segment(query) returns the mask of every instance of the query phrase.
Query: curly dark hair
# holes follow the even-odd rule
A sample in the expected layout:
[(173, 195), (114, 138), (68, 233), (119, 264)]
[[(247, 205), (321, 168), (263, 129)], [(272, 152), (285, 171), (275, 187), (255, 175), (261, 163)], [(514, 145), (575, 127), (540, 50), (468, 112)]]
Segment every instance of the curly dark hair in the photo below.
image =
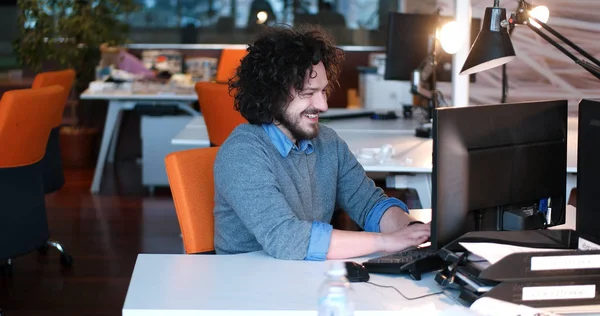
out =
[(329, 84), (327, 90), (328, 97), (334, 87), (339, 85), (338, 79), (344, 57), (343, 51), (336, 47), (330, 34), (318, 26), (302, 25), (294, 28), (281, 26), (271, 27), (247, 48), (248, 53), (241, 61), (234, 77), (229, 80), (229, 90), (235, 99), (235, 107), (251, 124), (264, 124), (271, 123), (282, 116), (293, 97), (292, 88), (299, 92), (303, 89), (306, 74), (308, 70), (312, 71), (314, 65), (323, 62)]

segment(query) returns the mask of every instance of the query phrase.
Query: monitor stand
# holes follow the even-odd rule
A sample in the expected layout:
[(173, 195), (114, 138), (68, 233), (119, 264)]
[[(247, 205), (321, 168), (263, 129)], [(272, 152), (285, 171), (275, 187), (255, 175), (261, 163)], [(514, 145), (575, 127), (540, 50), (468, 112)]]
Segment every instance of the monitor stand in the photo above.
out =
[(415, 131), (415, 136), (423, 138), (431, 138), (432, 136), (432, 130), (431, 125), (430, 123), (426, 123), (421, 126), (416, 128)]

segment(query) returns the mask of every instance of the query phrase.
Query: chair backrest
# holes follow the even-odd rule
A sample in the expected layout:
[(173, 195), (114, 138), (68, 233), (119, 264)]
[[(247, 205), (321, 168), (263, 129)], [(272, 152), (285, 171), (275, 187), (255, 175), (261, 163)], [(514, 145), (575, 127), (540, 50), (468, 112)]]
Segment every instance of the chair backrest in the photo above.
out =
[(235, 75), (236, 70), (247, 53), (246, 49), (223, 49), (220, 56), (217, 67), (216, 78), (216, 82), (221, 83), (228, 83), (229, 79)]
[(166, 156), (165, 161), (167, 174), (183, 239), (184, 247), (187, 254), (207, 252), (214, 250), (214, 185), (213, 166), (219, 147), (210, 147), (174, 152)]
[(229, 135), (239, 124), (249, 123), (239, 112), (234, 109), (234, 98), (229, 93), (227, 84), (223, 84), (208, 82), (199, 82), (194, 86), (198, 96), (199, 107), (205, 121), (210, 142), (214, 146), (220, 146), (226, 139)]
[(0, 101), (0, 168), (26, 166), (39, 161), (44, 157), (50, 131), (54, 122), (53, 117), (55, 111), (62, 99), (64, 89), (57, 85), (51, 87), (5, 91)]
[(73, 85), (75, 78), (75, 71), (72, 69), (68, 69), (64, 70), (47, 72), (43, 72), (36, 75), (32, 84), (32, 88), (38, 88), (45, 87), (53, 85), (58, 85), (64, 88), (62, 97), (61, 106), (57, 107), (57, 112), (54, 116), (53, 127), (57, 127), (61, 124), (64, 107), (67, 101)]

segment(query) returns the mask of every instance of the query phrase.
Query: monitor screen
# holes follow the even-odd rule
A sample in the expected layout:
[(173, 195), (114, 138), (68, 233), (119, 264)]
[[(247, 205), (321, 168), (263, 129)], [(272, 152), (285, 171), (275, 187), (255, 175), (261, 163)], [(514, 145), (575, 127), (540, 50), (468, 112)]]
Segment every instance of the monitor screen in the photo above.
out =
[[(417, 69), (428, 56), (429, 38), (436, 31), (437, 14), (411, 14), (394, 12), (390, 12), (389, 16), (388, 31), (386, 45), (386, 58), (384, 79), (391, 80), (410, 81), (413, 70)], [(439, 44), (436, 53), (437, 57), (436, 80), (451, 82), (452, 55), (445, 53)], [(471, 28), (471, 44), (475, 39), (480, 29), (481, 19), (472, 19)], [(454, 17), (440, 16), (441, 20), (440, 27), (446, 22), (453, 21)], [(471, 81), (474, 81), (475, 76), (471, 75)]]
[(439, 108), (434, 111), (433, 130), (432, 217), (432, 247), (441, 248), (467, 232), (476, 231), (538, 229), (565, 223), (565, 200), (567, 148), (567, 100), (547, 101), (448, 108)]
[(585, 239), (593, 243), (600, 245), (600, 205), (597, 200), (600, 196), (600, 186), (598, 183), (600, 176), (600, 100), (587, 100), (585, 99), (580, 102), (578, 112), (578, 136), (577, 159), (576, 227), (577, 232)]

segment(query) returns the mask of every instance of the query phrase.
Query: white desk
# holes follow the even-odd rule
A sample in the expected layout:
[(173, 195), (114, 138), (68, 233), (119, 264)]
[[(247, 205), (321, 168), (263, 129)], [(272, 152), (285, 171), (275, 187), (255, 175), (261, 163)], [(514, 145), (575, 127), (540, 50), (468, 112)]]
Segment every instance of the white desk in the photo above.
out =
[(108, 109), (105, 121), (100, 150), (90, 191), (96, 194), (99, 190), (104, 167), (106, 161), (113, 162), (116, 145), (116, 141), (118, 138), (122, 111), (133, 109), (135, 105), (141, 102), (157, 106), (170, 105), (176, 105), (182, 110), (194, 116), (198, 116), (199, 112), (196, 111), (189, 106), (190, 103), (197, 100), (196, 94), (192, 93), (151, 93), (145, 94), (120, 91), (102, 92), (92, 93), (87, 90), (81, 94), (80, 98), (84, 100), (108, 100)]
[[(312, 261), (294, 261), (274, 259), (262, 251), (235, 255), (190, 255), (140, 254), (137, 259), (123, 307), (123, 316), (155, 316), (170, 315), (175, 316), (204, 315), (208, 316), (267, 315), (316, 315), (318, 289), (329, 265), (329, 261), (316, 262)], [(351, 283), (356, 295), (356, 315), (437, 315), (457, 303), (452, 297), (441, 294), (411, 301), (406, 300), (392, 289), (381, 288), (365, 283)], [(424, 275), (422, 281), (414, 281), (407, 276), (371, 274), (370, 281), (377, 284), (394, 286), (408, 297), (414, 297), (441, 290), (433, 279), (435, 272)], [(571, 228), (575, 226), (575, 209), (571, 206), (567, 206), (566, 224), (560, 228)], [(419, 219), (427, 222), (431, 210), (412, 210)], [(356, 258), (351, 261), (362, 262), (368, 258)]]
[[(330, 120), (329, 118), (336, 115), (342, 115), (350, 113), (373, 112), (367, 109), (356, 109), (334, 108), (328, 110), (324, 113), (320, 114), (320, 123), (329, 127), (337, 131), (355, 131), (365, 133), (382, 133), (411, 136), (415, 134), (415, 129), (421, 125), (420, 121), (416, 119), (406, 119), (399, 117), (398, 119), (382, 120), (374, 120), (366, 117), (343, 119), (339, 119)], [(397, 114), (401, 116), (400, 111), (395, 110)], [(387, 112), (386, 109), (380, 112)]]
[[(244, 254), (230, 255), (178, 255), (140, 254), (137, 259), (123, 308), (123, 316), (194, 315), (218, 316), (231, 315), (316, 315), (318, 289), (325, 276), (329, 262), (291, 261), (274, 259), (262, 251)], [(439, 311), (456, 304), (453, 299), (442, 294), (408, 302), (392, 289), (379, 288), (365, 283), (352, 283), (355, 294), (356, 315), (433, 315)], [(378, 284), (394, 286), (411, 298), (440, 290), (433, 279), (434, 273), (429, 273), (418, 283), (406, 276), (392, 276), (372, 275), (370, 281)]]
[(197, 116), (190, 119), (189, 123), (181, 130), (171, 142), (174, 145), (185, 145), (196, 146), (200, 148), (207, 147), (211, 146), (209, 140), (205, 122), (203, 116)]

